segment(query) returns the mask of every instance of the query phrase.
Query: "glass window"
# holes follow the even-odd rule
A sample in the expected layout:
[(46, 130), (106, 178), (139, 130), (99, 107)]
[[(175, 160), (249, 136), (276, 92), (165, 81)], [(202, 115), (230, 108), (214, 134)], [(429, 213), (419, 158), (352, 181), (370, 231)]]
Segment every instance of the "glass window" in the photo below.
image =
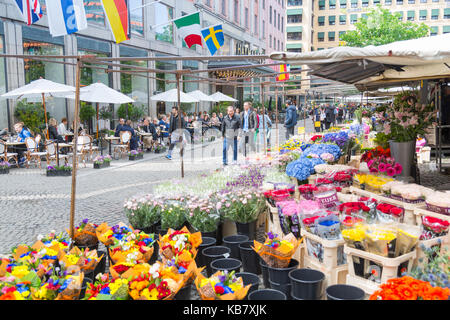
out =
[[(148, 79), (140, 74), (131, 74), (121, 73), (120, 78), (121, 92), (126, 95), (135, 100), (134, 106), (142, 107), (145, 113), (148, 114)], [(143, 61), (122, 61), (121, 63), (126, 65), (142, 67), (147, 67), (147, 62)], [(122, 66), (121, 70), (126, 70), (128, 69)], [(120, 106), (116, 104), (117, 108)]]
[(340, 19), (340, 25), (345, 25), (346, 23), (346, 15), (340, 15), (339, 21)]
[(86, 16), (88, 23), (93, 23), (101, 25), (105, 25), (105, 18), (103, 9), (102, 5), (100, 1), (87, 0), (83, 0), (85, 9)]
[(301, 14), (299, 15), (288, 15), (287, 18), (287, 22), (290, 23), (301, 23), (302, 21), (302, 16)]
[(335, 41), (335, 32), (328, 32), (328, 40), (331, 41)]
[(329, 22), (329, 25), (335, 25), (335, 16), (329, 16), (329, 20), (328, 18)]
[(318, 25), (320, 26), (324, 26), (325, 24), (325, 16), (319, 16), (318, 19)]
[(369, 1), (367, 0), (362, 0), (362, 7), (368, 7), (369, 3)]
[(426, 20), (427, 18), (427, 10), (420, 10), (419, 13), (420, 13), (419, 18), (419, 20)]
[[(183, 82), (183, 92), (188, 93), (199, 89), (199, 83), (198, 81), (194, 81), (192, 82)], [(183, 69), (199, 70), (198, 69), (198, 62), (194, 61), (183, 61)], [(194, 80), (198, 80), (198, 78), (187, 76), (183, 76), (183, 80), (186, 81)], [(188, 105), (192, 108), (194, 107), (194, 104), (192, 104)]]
[(222, 0), (221, 11), (222, 15), (226, 16), (226, 0)]
[(143, 36), (144, 32), (143, 14), (143, 10), (142, 6), (143, 4), (143, 0), (129, 0), (130, 12), (130, 18), (131, 30), (132, 32), (137, 34)]
[(427, 0), (420, 0), (420, 3), (427, 3)]
[(287, 40), (302, 40), (302, 32), (288, 32), (287, 35)]
[(358, 6), (358, 0), (351, 0), (351, 8), (357, 8)]
[(450, 8), (445, 8), (444, 11), (444, 19), (450, 19)]
[(396, 4), (398, 5), (402, 5), (403, 4), (403, 0), (396, 0)]
[(245, 8), (245, 27), (248, 28), (249, 28), (249, 12), (248, 8)]
[[(7, 108), (8, 108), (6, 99), (0, 99), (0, 130), (4, 130), (3, 129), (8, 127), (8, 112)], [(0, 58), (0, 95), (6, 93), (6, 81), (5, 62), (5, 58)], [(4, 45), (4, 39), (2, 35), (0, 35), (0, 53), (4, 53), (5, 52)]]
[[(154, 17), (155, 25), (163, 24), (173, 19), (173, 8), (161, 3), (154, 3)], [(164, 25), (155, 29), (155, 34), (156, 32), (155, 39), (158, 40), (173, 43), (174, 39), (173, 32), (173, 23), (168, 24)]]
[[(25, 79), (26, 85), (32, 81), (37, 80), (41, 77), (55, 82), (65, 84), (65, 76), (64, 65), (59, 63), (46, 62), (35, 60), (30, 60), (24, 59)], [(54, 44), (24, 39), (23, 42), (23, 50), (25, 55), (63, 55), (64, 53), (63, 46)], [(67, 116), (66, 111), (66, 101), (62, 98), (50, 98), (46, 100), (46, 108), (50, 116), (60, 121), (62, 118)], [(33, 102), (41, 102), (40, 99), (36, 100), (33, 99)]]
[(238, 23), (239, 21), (239, 2), (236, 0), (234, 2), (234, 21)]
[(439, 18), (439, 9), (432, 9), (431, 18), (433, 20), (438, 20)]
[[(85, 62), (84, 65), (86, 66), (81, 69), (80, 82), (82, 86), (86, 86), (95, 83), (100, 82), (108, 86), (109, 86), (109, 74), (100, 69), (94, 68), (89, 68), (90, 63)], [(109, 55), (102, 53), (95, 52), (86, 50), (78, 50), (78, 55), (94, 55), (100, 57), (108, 57)], [(107, 66), (96, 65), (101, 67), (105, 67)]]
[(347, 0), (340, 0), (340, 8), (344, 9), (347, 8)]
[(258, 17), (256, 14), (254, 17), (254, 32), (256, 36), (258, 33)]
[(302, 6), (302, 0), (288, 0), (288, 6)]
[(385, 0), (385, 5), (391, 5), (392, 4), (392, 0)]

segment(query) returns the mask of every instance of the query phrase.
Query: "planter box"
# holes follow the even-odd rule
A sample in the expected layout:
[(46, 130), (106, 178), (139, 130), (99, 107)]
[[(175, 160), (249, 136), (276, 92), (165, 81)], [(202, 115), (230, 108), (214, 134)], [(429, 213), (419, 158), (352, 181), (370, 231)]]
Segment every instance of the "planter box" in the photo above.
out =
[(129, 160), (132, 161), (143, 159), (143, 154), (140, 154), (136, 155), (129, 155)]
[(72, 174), (72, 170), (69, 171), (65, 170), (47, 170), (46, 175), (51, 177), (58, 176), (71, 176)]
[(0, 174), (9, 174), (10, 168), (0, 168)]
[(167, 151), (167, 148), (166, 147), (160, 148), (158, 149), (157, 147), (154, 152), (158, 154), (161, 153), (163, 153)]
[(96, 163), (94, 163), (94, 169), (100, 169), (108, 167), (110, 167), (110, 161), (104, 161), (104, 162), (100, 164)]
[[(400, 277), (403, 269), (406, 269), (409, 273), (417, 256), (417, 251), (415, 250), (411, 252), (395, 258), (389, 258), (353, 248), (344, 245), (344, 252), (347, 256), (348, 272), (346, 284), (355, 286), (360, 288), (370, 295), (378, 289), (380, 284), (385, 283), (390, 279)], [(363, 273), (371, 275), (368, 279), (361, 275), (355, 273), (354, 262), (353, 264), (354, 259), (358, 259), (362, 260), (364, 266)], [(378, 282), (371, 278), (374, 273), (380, 281)], [(379, 269), (379, 274), (377, 275), (377, 269)]]

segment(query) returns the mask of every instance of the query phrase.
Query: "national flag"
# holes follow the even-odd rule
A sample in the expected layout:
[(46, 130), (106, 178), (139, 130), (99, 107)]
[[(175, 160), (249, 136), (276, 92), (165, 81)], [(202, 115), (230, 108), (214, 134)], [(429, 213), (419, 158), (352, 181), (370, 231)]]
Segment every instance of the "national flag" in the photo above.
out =
[(175, 24), (178, 29), (179, 33), (184, 40), (187, 46), (191, 48), (194, 44), (202, 46), (201, 28), (200, 21), (200, 13), (198, 12), (193, 14), (184, 16), (174, 21)]
[[(281, 74), (276, 77), (276, 81), (284, 81), (289, 80), (290, 76), (289, 74), (290, 70), (290, 65), (288, 64), (283, 64), (285, 65), (280, 65), (280, 71), (278, 72), (285, 74)], [(283, 73), (285, 72), (287, 72), (287, 73)]]
[(71, 34), (88, 28), (83, 0), (46, 0), (47, 11), (50, 33), (55, 37)]
[(111, 30), (113, 34), (114, 39), (116, 43), (119, 43), (130, 39), (130, 15), (129, 0), (102, 0), (102, 5)]
[(207, 46), (211, 54), (213, 56), (224, 43), (224, 37), (222, 25), (218, 25), (216, 26), (207, 28), (202, 30), (201, 32)]
[(41, 17), (42, 19), (43, 14), (42, 10), (40, 6), (39, 0), (15, 0), (15, 2), (19, 10), (20, 11), (24, 21), (25, 22), (29, 25), (36, 23)]

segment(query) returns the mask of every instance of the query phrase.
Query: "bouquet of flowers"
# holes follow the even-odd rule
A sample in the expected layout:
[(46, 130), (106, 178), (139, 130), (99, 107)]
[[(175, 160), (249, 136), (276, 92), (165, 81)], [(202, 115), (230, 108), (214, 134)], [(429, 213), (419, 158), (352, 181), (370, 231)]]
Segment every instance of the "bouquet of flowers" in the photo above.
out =
[(420, 265), (413, 267), (411, 271), (408, 275), (416, 279), (424, 281), (430, 282), (431, 286), (436, 287), (450, 288), (449, 278), (450, 276), (450, 269), (448, 263), (449, 259), (448, 250), (439, 245), (437, 246), (426, 247), (424, 244), (420, 244), (421, 248), (424, 253), (425, 253), (425, 257), (419, 259)]
[(50, 233), (44, 236), (40, 235), (38, 237), (38, 241), (40, 241), (47, 247), (52, 247), (56, 245), (58, 245), (61, 250), (67, 250), (69, 247), (71, 243), (71, 239), (66, 234), (65, 236), (63, 232), (59, 233), (57, 236), (56, 231), (52, 230)]
[(375, 148), (369, 149), (365, 151), (362, 155), (360, 160), (361, 162), (365, 162), (367, 163), (368, 161), (383, 157), (388, 158), (392, 157), (391, 156), (390, 148), (385, 149), (380, 146), (378, 146)]
[(128, 287), (129, 281), (126, 279), (117, 278), (113, 279), (110, 278), (109, 274), (103, 274), (99, 273), (96, 277), (95, 283), (89, 283), (86, 291), (84, 300), (128, 300), (129, 295), (128, 291)]
[(376, 173), (385, 174), (389, 176), (389, 177), (393, 177), (401, 174), (403, 170), (403, 169), (400, 163), (395, 162), (395, 159), (390, 157), (380, 156), (380, 157), (369, 160), (368, 160), (367, 164), (371, 173)]
[(83, 281), (84, 275), (79, 269), (72, 270), (76, 272), (69, 272), (66, 270), (56, 268), (52, 274), (47, 281), (41, 283), (39, 289), (32, 288), (32, 300), (78, 300), (80, 294)]
[(380, 284), (380, 289), (376, 291), (370, 296), (370, 300), (447, 300), (450, 295), (450, 289), (431, 286), (430, 282), (423, 281), (415, 279), (409, 276), (405, 276), (400, 278), (389, 279), (386, 284)]
[(149, 261), (153, 255), (154, 249), (155, 237), (153, 233), (149, 235), (145, 233), (136, 230), (128, 233), (121, 239), (115, 239), (112, 245), (108, 248), (111, 261), (115, 264), (120, 262), (137, 263), (144, 263)]
[[(98, 244), (98, 239), (96, 233), (96, 231), (97, 225), (90, 223), (88, 219), (83, 219), (79, 226), (74, 229), (74, 234), (73, 236), (74, 244), (80, 246), (89, 246)], [(68, 229), (67, 231), (69, 233), (70, 233)]]
[(346, 131), (340, 131), (336, 133), (326, 133), (322, 138), (322, 143), (333, 143), (340, 147), (343, 151), (345, 147), (349, 140), (349, 137)]
[(113, 226), (114, 227), (109, 227), (107, 223), (103, 223), (96, 228), (96, 234), (98, 239), (107, 247), (111, 246), (115, 240), (121, 240), (134, 230), (128, 227), (124, 223), (120, 222), (118, 224)]
[(385, 203), (381, 203), (377, 205), (376, 210), (377, 218), (380, 223), (401, 222), (403, 221), (404, 213), (404, 209), (390, 204)]
[(41, 284), (41, 279), (34, 270), (30, 270), (29, 266), (25, 265), (17, 266), (12, 266), (8, 262), (8, 272), (4, 271), (4, 276), (0, 277), (0, 300), (31, 300), (31, 293), (32, 289), (37, 289)]
[(188, 265), (194, 260), (197, 253), (197, 248), (202, 242), (201, 232), (193, 233), (191, 234), (185, 226), (181, 230), (177, 230), (169, 229), (166, 235), (160, 237), (159, 243), (160, 253), (163, 261), (172, 260), (175, 256), (179, 264), (184, 263)]
[(268, 266), (276, 268), (283, 268), (288, 266), (292, 257), (300, 243), (295, 236), (291, 233), (281, 238), (271, 232), (269, 232), (266, 239), (264, 243), (261, 243), (255, 240), (254, 241), (254, 249), (257, 254), (266, 262)]
[(313, 192), (317, 191), (317, 186), (313, 184), (303, 184), (305, 185), (301, 185), (298, 187), (300, 194), (304, 199), (309, 200), (313, 200), (314, 197)]
[(68, 254), (63, 254), (59, 260), (59, 264), (64, 267), (68, 268), (72, 266), (79, 266), (80, 270), (86, 273), (92, 272), (100, 261), (104, 255), (98, 256), (97, 250), (90, 251), (89, 249), (81, 250), (77, 247), (73, 247)]
[(423, 216), (422, 219), (422, 233), (420, 237), (420, 240), (426, 240), (439, 237), (444, 236), (448, 234), (449, 226), (449, 221), (437, 218), (430, 216)]
[(234, 271), (230, 272), (226, 271), (218, 271), (209, 278), (205, 278), (201, 273), (197, 273), (197, 276), (195, 280), (195, 285), (202, 300), (243, 300), (246, 296), (251, 285), (244, 286), (242, 278), (237, 278)]
[(292, 233), (298, 238), (300, 238), (300, 230), (299, 215), (301, 207), (299, 202), (295, 200), (290, 200), (286, 201), (282, 201), (277, 203), (279, 217), (281, 228), (284, 234)]
[(100, 165), (104, 163), (105, 162), (110, 162), (112, 161), (112, 157), (110, 155), (102, 156), (100, 155), (93, 159), (94, 164), (96, 164)]

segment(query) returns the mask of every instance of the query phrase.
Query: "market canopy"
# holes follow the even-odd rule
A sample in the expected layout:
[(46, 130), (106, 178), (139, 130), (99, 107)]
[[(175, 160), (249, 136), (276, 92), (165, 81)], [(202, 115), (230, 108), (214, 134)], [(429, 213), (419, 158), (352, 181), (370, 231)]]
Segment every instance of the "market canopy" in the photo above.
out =
[[(178, 94), (177, 89), (172, 89), (165, 92), (156, 95), (151, 97), (152, 102), (153, 101), (157, 101), (170, 102), (177, 103), (178, 101)], [(180, 91), (180, 102), (183, 103), (195, 103), (199, 102), (199, 100), (187, 94), (182, 91)]]
[(34, 81), (33, 81), (28, 84), (21, 87), (8, 92), (2, 95), (3, 98), (19, 99), (28, 98), (42, 98), (42, 94), (47, 97), (51, 96), (60, 97), (58, 94), (66, 94), (71, 92), (75, 92), (75, 87), (69, 86), (44, 79), (39, 79)]
[(371, 87), (380, 87), (390, 82), (416, 80), (423, 78), (438, 78), (450, 76), (450, 34), (441, 35), (395, 42), (379, 46), (369, 46), (361, 48), (355, 47), (339, 47), (318, 51), (301, 53), (285, 52), (276, 52), (270, 55), (270, 59), (286, 62), (292, 64), (307, 64), (312, 70), (310, 74), (328, 79), (356, 85), (358, 89)]
[(239, 101), (235, 99), (226, 95), (221, 92), (217, 92), (209, 96), (217, 102), (235, 102)]
[(186, 93), (189, 95), (199, 100), (199, 101), (210, 102), (218, 102), (209, 96), (205, 94), (202, 91), (198, 90), (197, 90), (192, 92)]
[[(84, 87), (80, 89), (80, 100), (88, 102), (110, 104), (108, 103), (118, 104), (133, 103), (135, 101), (126, 95), (109, 87), (102, 83), (95, 83), (88, 86)], [(64, 97), (71, 99), (75, 99), (75, 95), (72, 93), (67, 95)]]

